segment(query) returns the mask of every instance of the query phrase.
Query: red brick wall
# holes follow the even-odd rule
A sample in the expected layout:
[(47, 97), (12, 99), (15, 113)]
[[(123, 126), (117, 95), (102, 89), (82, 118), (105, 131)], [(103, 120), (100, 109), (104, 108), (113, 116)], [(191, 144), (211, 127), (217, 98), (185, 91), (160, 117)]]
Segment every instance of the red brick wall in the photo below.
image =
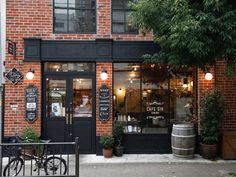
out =
[[(5, 88), (5, 107), (4, 128), (4, 135), (7, 136), (13, 135), (14, 131), (19, 132), (21, 132), (21, 129), (26, 126), (29, 125), (33, 126), (36, 130), (38, 132), (40, 132), (41, 124), (41, 83), (40, 85), (41, 79), (41, 64), (39, 63), (27, 63), (26, 65), (20, 64), (19, 65), (19, 60), (14, 60), (8, 61), (7, 66), (7, 71), (11, 68), (16, 67), (24, 76), (24, 77), (20, 82), (15, 85), (12, 84), (8, 81), (6, 81)], [(33, 124), (29, 124), (25, 119), (25, 91), (26, 87), (30, 84), (32, 84), (38, 88), (38, 105), (37, 120)], [(33, 68), (35, 72), (35, 76), (33, 80), (32, 81), (28, 81), (25, 76), (27, 72), (28, 72), (30, 68)], [(15, 111), (14, 109), (13, 111), (11, 107), (12, 105), (16, 105), (18, 106)]]
[[(24, 95), (25, 89), (28, 85), (33, 83), (37, 86), (39, 91), (38, 110), (38, 120), (33, 125), (40, 133), (41, 121), (41, 74), (40, 63), (34, 62), (23, 62), (24, 49), (23, 42), (23, 38), (35, 37), (42, 38), (42, 40), (94, 40), (98, 38), (111, 38), (115, 40), (152, 40), (152, 34), (145, 35), (147, 36), (131, 34), (124, 35), (116, 34), (111, 34), (111, 22), (110, 24), (111, 16), (111, 0), (97, 0), (97, 34), (53, 34), (53, 0), (47, 0), (36, 1), (28, 0), (12, 0), (7, 2), (6, 6), (7, 10), (7, 26), (6, 30), (7, 38), (17, 43), (17, 60), (13, 60), (12, 56), (8, 54), (6, 56), (6, 72), (14, 67), (16, 67), (25, 76), (30, 67), (35, 70), (35, 77), (33, 81), (28, 81), (24, 78), (20, 83), (13, 85), (8, 81), (6, 81), (5, 98), (6, 98), (5, 105), (4, 135), (8, 136), (13, 134), (13, 129), (19, 131), (28, 124), (24, 118)], [(111, 133), (111, 128), (106, 126), (98, 121), (98, 125), (97, 134), (103, 134), (104, 132)], [(12, 111), (10, 107), (10, 104), (18, 104), (18, 111)], [(106, 64), (109, 70), (112, 64)], [(111, 118), (108, 124), (111, 126)], [(109, 80), (109, 86), (111, 87), (111, 83)], [(111, 73), (109, 73), (109, 77), (111, 77)], [(98, 83), (100, 82), (98, 78)]]
[[(205, 74), (202, 70), (198, 69), (198, 105), (200, 105), (201, 100), (204, 96), (207, 91), (210, 90), (216, 89), (220, 91), (224, 99), (225, 114), (224, 117), (222, 124), (222, 131), (235, 131), (236, 129), (236, 87), (234, 87), (234, 83), (236, 83), (236, 76), (227, 76), (226, 73), (226, 65), (225, 61), (221, 60), (218, 60), (214, 68), (212, 67), (211, 66), (210, 71), (213, 75), (213, 79), (210, 81), (205, 80), (204, 76)], [(198, 106), (198, 118), (200, 121), (201, 113), (201, 108), (202, 107)]]
[(218, 62), (216, 66), (216, 88), (218, 88), (223, 96), (224, 100), (225, 112), (225, 114), (222, 126), (222, 130), (225, 131), (236, 131), (236, 88), (234, 85), (235, 82), (236, 84), (236, 76), (227, 76), (225, 70), (226, 72), (226, 63), (222, 60)]
[[(113, 111), (112, 102), (113, 104), (112, 93), (112, 67), (112, 63), (98, 62), (96, 64), (96, 134), (97, 136), (106, 135), (110, 135), (112, 132), (112, 127)], [(104, 84), (110, 89), (110, 106), (111, 104), (110, 111), (110, 118), (108, 121), (104, 122), (99, 120), (98, 111), (98, 92), (99, 88)], [(100, 75), (103, 69), (104, 69), (107, 71), (108, 77), (106, 81), (101, 80)]]

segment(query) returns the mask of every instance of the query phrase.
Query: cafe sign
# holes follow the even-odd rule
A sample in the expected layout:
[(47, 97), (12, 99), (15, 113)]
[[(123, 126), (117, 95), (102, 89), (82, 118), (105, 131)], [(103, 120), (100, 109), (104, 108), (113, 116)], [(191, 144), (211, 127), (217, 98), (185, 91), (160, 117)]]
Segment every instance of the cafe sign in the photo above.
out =
[(33, 123), (37, 118), (37, 106), (38, 92), (37, 87), (36, 87), (32, 85), (31, 85), (27, 87), (25, 93), (25, 118), (29, 123)]
[(162, 115), (162, 114), (164, 111), (164, 102), (162, 101), (155, 101), (155, 100), (152, 102), (147, 102), (146, 111), (148, 113), (148, 117), (146, 118), (156, 118), (158, 115), (159, 119), (161, 117), (165, 118)]
[(98, 100), (99, 110), (98, 108), (99, 119), (102, 121), (108, 121), (110, 118), (110, 92), (109, 88), (105, 85), (102, 85), (99, 89)]

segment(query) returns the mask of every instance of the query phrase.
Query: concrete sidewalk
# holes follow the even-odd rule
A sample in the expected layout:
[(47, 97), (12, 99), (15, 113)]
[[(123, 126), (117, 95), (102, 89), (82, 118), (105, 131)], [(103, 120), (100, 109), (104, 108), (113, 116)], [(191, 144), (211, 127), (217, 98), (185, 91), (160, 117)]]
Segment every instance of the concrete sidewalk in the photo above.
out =
[(230, 177), (229, 173), (236, 173), (236, 160), (224, 160), (218, 159), (213, 161), (204, 159), (199, 155), (195, 155), (194, 159), (188, 159), (180, 158), (176, 157), (171, 154), (126, 154), (121, 157), (104, 158), (103, 156), (89, 155), (80, 155), (80, 177)]
[(129, 163), (235, 163), (236, 165), (236, 160), (221, 160), (223, 159), (209, 160), (203, 159), (200, 155), (196, 154), (195, 154), (194, 158), (190, 159), (186, 158), (180, 158), (176, 157), (172, 154), (125, 154), (121, 157), (118, 157), (114, 156), (111, 158), (104, 158), (103, 156), (89, 155), (80, 155), (80, 164), (110, 164), (114, 163), (117, 164), (122, 163), (120, 164)]

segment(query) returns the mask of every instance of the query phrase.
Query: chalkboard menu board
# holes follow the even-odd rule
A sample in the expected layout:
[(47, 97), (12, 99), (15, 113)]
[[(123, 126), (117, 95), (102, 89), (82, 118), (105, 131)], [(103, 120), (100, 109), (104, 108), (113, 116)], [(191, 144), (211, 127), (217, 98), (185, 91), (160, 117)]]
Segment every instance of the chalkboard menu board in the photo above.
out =
[(103, 121), (108, 121), (110, 117), (110, 92), (109, 88), (105, 85), (104, 85), (99, 88), (99, 96), (98, 100), (99, 106), (99, 119)]
[(6, 75), (6, 78), (12, 82), (13, 84), (17, 84), (23, 77), (21, 73), (15, 68), (11, 69)]
[(25, 118), (29, 123), (33, 123), (37, 118), (37, 104), (38, 92), (37, 87), (31, 85), (26, 88), (25, 95), (26, 99), (25, 104), (25, 110), (26, 110), (25, 114)]

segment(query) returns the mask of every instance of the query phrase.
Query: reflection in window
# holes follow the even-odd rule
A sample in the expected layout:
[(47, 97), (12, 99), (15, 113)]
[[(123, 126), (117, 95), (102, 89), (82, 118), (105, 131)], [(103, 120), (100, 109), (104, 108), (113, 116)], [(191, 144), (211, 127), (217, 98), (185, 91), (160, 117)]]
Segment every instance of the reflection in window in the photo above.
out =
[(91, 79), (87, 79), (77, 78), (78, 79), (73, 79), (73, 117), (92, 117), (92, 81)]
[(55, 0), (54, 7), (54, 32), (73, 33), (95, 33), (96, 31), (96, 1), (94, 0)]
[(63, 117), (65, 116), (65, 112), (66, 94), (66, 80), (53, 79), (47, 78), (46, 81), (46, 105), (47, 103), (46, 110), (46, 116), (49, 117)]
[(169, 133), (169, 128), (173, 121), (183, 121), (192, 117), (192, 93), (193, 89), (192, 68), (180, 67), (172, 67), (164, 65), (152, 64), (123, 63), (115, 63), (114, 66), (114, 109), (114, 117), (116, 121), (122, 121), (125, 125), (125, 131), (128, 133), (138, 133), (165, 134)]
[(132, 0), (112, 0), (112, 32), (115, 33), (138, 33), (138, 30), (133, 28), (129, 20), (129, 14), (131, 10), (130, 9), (128, 5), (128, 3)]

